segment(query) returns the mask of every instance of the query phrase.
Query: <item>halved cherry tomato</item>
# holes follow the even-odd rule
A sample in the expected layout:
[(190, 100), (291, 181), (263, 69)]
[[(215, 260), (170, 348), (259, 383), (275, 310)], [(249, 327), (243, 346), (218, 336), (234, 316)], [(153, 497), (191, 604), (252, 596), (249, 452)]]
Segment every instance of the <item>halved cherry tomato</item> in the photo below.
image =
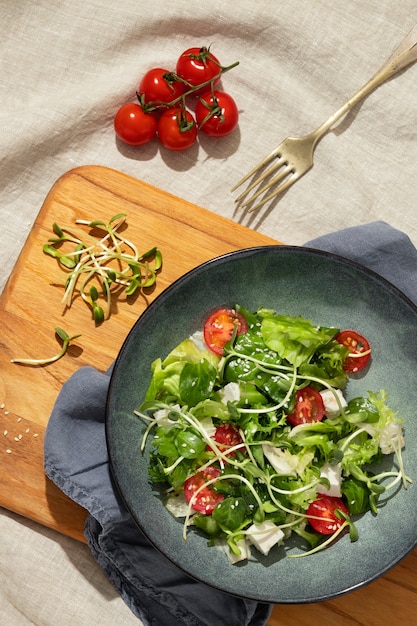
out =
[(324, 418), (325, 408), (321, 394), (317, 390), (310, 386), (306, 386), (296, 392), (294, 408), (292, 413), (287, 415), (287, 421), (294, 426), (301, 424), (320, 421)]
[(237, 127), (239, 116), (238, 108), (233, 98), (226, 92), (216, 90), (213, 92), (207, 92), (201, 96), (197, 104), (195, 112), (198, 128), (207, 135), (213, 137), (222, 137), (231, 133)]
[(218, 503), (224, 500), (224, 495), (213, 490), (210, 485), (204, 487), (205, 483), (220, 476), (220, 469), (210, 466), (200, 471), (185, 480), (184, 485), (184, 495), (189, 503), (201, 486), (202, 488), (195, 497), (192, 503), (192, 508), (197, 511), (207, 515), (211, 514)]
[(353, 330), (344, 330), (335, 335), (335, 340), (349, 349), (350, 353), (344, 362), (343, 367), (344, 370), (350, 372), (357, 372), (361, 370), (366, 366), (370, 359), (371, 354), (371, 350), (369, 342), (364, 336)]
[(224, 346), (231, 338), (236, 327), (238, 335), (248, 332), (248, 325), (244, 316), (238, 312), (231, 308), (220, 308), (211, 313), (205, 322), (203, 332), (205, 343), (211, 351), (219, 355), (223, 355)]
[(138, 90), (139, 98), (143, 99), (144, 104), (149, 104), (150, 102), (163, 103), (167, 104), (173, 101), (182, 95), (185, 91), (185, 87), (183, 83), (175, 80), (175, 75), (165, 69), (159, 68), (153, 68), (146, 72), (139, 83)]
[[(220, 450), (226, 454), (226, 455), (231, 457), (235, 455), (235, 450), (227, 454), (227, 449), (238, 445), (243, 442), (241, 437), (239, 433), (232, 424), (228, 423), (224, 423), (217, 426), (215, 433), (213, 437), (214, 441), (219, 445)], [(211, 448), (208, 446), (209, 450)]]
[[(177, 60), (176, 69), (176, 74), (193, 86), (197, 86), (211, 80), (222, 71), (219, 61), (210, 51), (208, 47), (193, 47), (184, 51)], [(208, 84), (193, 93), (196, 95), (208, 89), (210, 84)], [(220, 76), (214, 82), (215, 85), (220, 80)]]
[[(319, 533), (325, 535), (330, 535), (337, 531), (341, 527), (345, 520), (336, 516), (335, 511), (340, 510), (348, 516), (348, 510), (343, 501), (339, 498), (322, 494), (315, 500), (311, 502), (307, 510), (307, 515), (310, 525)], [(313, 517), (319, 517), (324, 519), (313, 519)]]
[(159, 139), (163, 146), (174, 151), (181, 151), (186, 149), (193, 145), (197, 137), (197, 128), (193, 117), (190, 112), (178, 107), (174, 107), (164, 112), (159, 120), (157, 130)]
[(115, 116), (114, 123), (115, 132), (119, 139), (128, 145), (137, 146), (147, 143), (155, 136), (157, 129), (157, 123), (156, 119), (152, 114), (144, 112), (139, 104), (129, 103), (120, 107)]

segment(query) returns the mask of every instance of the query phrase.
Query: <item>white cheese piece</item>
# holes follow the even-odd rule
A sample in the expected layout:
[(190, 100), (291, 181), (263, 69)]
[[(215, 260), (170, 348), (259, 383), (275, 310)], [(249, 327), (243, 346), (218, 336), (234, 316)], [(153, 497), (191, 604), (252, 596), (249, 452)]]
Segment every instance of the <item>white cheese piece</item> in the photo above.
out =
[(247, 560), (251, 557), (250, 547), (247, 541), (244, 538), (240, 540), (236, 544), (240, 551), (240, 555), (236, 555), (229, 550), (228, 551), (228, 556), (230, 563), (234, 564), (243, 560)]
[(250, 559), (251, 555), (250, 547), (247, 541), (244, 538), (240, 540), (236, 544), (240, 551), (240, 555), (237, 555), (232, 552), (231, 551), (227, 545), (227, 555), (230, 563), (234, 564), (241, 561)]
[(230, 401), (231, 402), (238, 402), (241, 396), (239, 384), (235, 382), (228, 382), (223, 388), (220, 392), (221, 398), (222, 403), (226, 404)]
[(402, 449), (405, 444), (401, 423), (397, 422), (391, 422), (378, 431), (373, 424), (363, 423), (357, 424), (358, 428), (364, 429), (372, 437), (377, 437), (379, 445), (383, 454), (390, 454), (399, 448)]
[[(165, 503), (167, 510), (175, 517), (186, 517), (189, 509), (189, 504), (185, 497), (183, 493), (175, 494), (169, 496)], [(191, 514), (195, 514), (193, 510), (191, 510)]]
[(237, 542), (237, 545), (240, 550), (240, 555), (236, 555), (230, 551), (230, 549), (227, 543), (224, 539), (216, 539), (214, 543), (219, 550), (226, 555), (230, 563), (233, 564), (237, 563), (241, 561), (250, 559), (251, 557), (250, 544), (243, 538)]
[(214, 437), (216, 431), (216, 427), (213, 423), (212, 419), (210, 416), (206, 416), (199, 420), (200, 424), (210, 438)]
[(273, 522), (266, 521), (260, 524), (252, 524), (247, 531), (246, 536), (249, 542), (255, 546), (262, 554), (267, 555), (272, 547), (284, 538), (284, 534), (282, 530), (277, 527)]
[(196, 331), (196, 332), (192, 334), (189, 338), (196, 346), (199, 350), (203, 351), (207, 351), (208, 349), (206, 344), (204, 340), (204, 336), (202, 331)]
[(342, 484), (341, 468), (340, 464), (332, 465), (328, 463), (323, 465), (320, 471), (320, 476), (328, 479), (330, 483), (330, 487), (328, 490), (325, 485), (319, 484), (317, 488), (318, 493), (324, 494), (335, 497), (341, 497), (341, 482)]
[[(157, 409), (159, 410), (155, 411), (153, 415), (157, 422), (159, 426), (163, 427), (167, 427), (172, 424), (174, 423), (174, 421), (169, 419), (170, 410), (168, 409)], [(177, 404), (176, 404), (172, 406), (172, 409), (180, 410), (182, 408)]]
[(402, 427), (400, 423), (391, 423), (381, 430), (379, 443), (380, 447), (383, 454), (390, 454), (394, 452), (399, 448), (401, 449), (404, 447), (405, 443), (402, 430)]
[[(341, 390), (339, 389), (329, 390), (331, 389), (327, 389), (319, 393), (322, 397), (325, 408), (325, 416), (329, 418), (333, 418), (339, 416), (341, 412), (341, 408), (344, 409), (347, 405), (346, 401)], [(337, 399), (335, 396), (336, 393)]]

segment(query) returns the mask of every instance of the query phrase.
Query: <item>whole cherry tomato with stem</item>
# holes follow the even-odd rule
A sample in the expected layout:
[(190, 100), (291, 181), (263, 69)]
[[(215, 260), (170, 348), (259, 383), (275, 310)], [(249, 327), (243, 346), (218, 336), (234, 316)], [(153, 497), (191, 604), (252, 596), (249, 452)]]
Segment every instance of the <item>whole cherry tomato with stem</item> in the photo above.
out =
[(222, 137), (231, 133), (237, 127), (239, 116), (238, 108), (233, 98), (228, 93), (221, 91), (215, 90), (211, 92), (207, 92), (201, 96), (197, 104), (195, 112), (197, 124), (200, 131), (211, 137)]
[(128, 103), (119, 108), (114, 119), (114, 126), (115, 132), (118, 138), (128, 145), (137, 146), (145, 144), (151, 141), (156, 134), (157, 128), (157, 121), (153, 114), (145, 113), (139, 104), (132, 103)]
[(159, 139), (162, 145), (167, 148), (174, 151), (181, 151), (186, 149), (193, 145), (197, 137), (197, 127), (194, 119), (191, 113), (182, 107), (175, 107), (164, 112), (158, 122), (158, 128), (157, 130)]
[(145, 111), (151, 111), (155, 109), (164, 109), (168, 106), (179, 101), (185, 90), (185, 85), (174, 73), (162, 68), (152, 68), (145, 73), (139, 84), (137, 92), (137, 96), (141, 105)]
[[(223, 69), (218, 59), (210, 52), (210, 48), (204, 47), (191, 47), (184, 51), (177, 60), (176, 69), (178, 76), (188, 83), (188, 85), (195, 87), (211, 81), (215, 84), (219, 82)], [(206, 88), (202, 87), (194, 93), (197, 94)]]

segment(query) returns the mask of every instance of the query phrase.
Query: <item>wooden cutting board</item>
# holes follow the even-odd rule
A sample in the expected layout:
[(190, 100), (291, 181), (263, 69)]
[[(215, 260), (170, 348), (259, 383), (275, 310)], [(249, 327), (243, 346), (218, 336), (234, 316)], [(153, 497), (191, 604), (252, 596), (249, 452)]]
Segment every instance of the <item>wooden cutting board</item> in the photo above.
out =
[[(150, 301), (178, 277), (199, 264), (226, 252), (252, 246), (277, 244), (273, 240), (121, 173), (103, 167), (87, 166), (69, 171), (55, 183), (45, 201), (0, 300), (0, 506), (82, 541), (86, 511), (67, 498), (43, 473), (43, 440), (46, 427), (54, 402), (64, 382), (81, 366), (92, 365), (103, 371), (111, 364), (131, 327)], [(62, 276), (54, 260), (42, 253), (42, 246), (52, 234), (53, 221), (64, 227), (73, 227), (76, 218), (107, 221), (119, 212), (127, 213), (127, 235), (144, 252), (156, 244), (162, 252), (164, 263), (155, 290), (131, 303), (120, 299), (113, 316), (100, 327), (95, 327), (86, 306), (78, 300), (66, 313), (60, 303), (63, 289), (51, 284)], [(315, 623), (325, 626), (344, 626), (353, 624), (375, 626), (387, 622), (413, 624), (417, 611), (417, 552), (415, 551), (396, 567), (376, 582), (352, 594), (323, 603), (306, 606), (276, 605), (269, 626), (305, 626)], [(60, 361), (46, 367), (29, 367), (10, 363), (12, 357), (38, 358), (55, 354), (58, 346), (54, 336), (55, 326), (63, 327), (69, 334), (83, 333)]]
[[(0, 506), (83, 541), (85, 511), (67, 498), (43, 475), (43, 435), (55, 400), (63, 384), (75, 370), (84, 365), (92, 365), (103, 371), (107, 369), (117, 354), (129, 330), (149, 302), (178, 277), (199, 264), (221, 254), (241, 248), (276, 243), (271, 239), (123, 174), (106, 168), (86, 166), (70, 171), (57, 181), (48, 194), (0, 300)], [(163, 254), (163, 267), (154, 290), (145, 297), (140, 296), (130, 303), (123, 298), (119, 299), (114, 314), (99, 327), (95, 327), (89, 309), (79, 299), (66, 312), (61, 304), (63, 288), (52, 284), (58, 280), (62, 284), (65, 277), (53, 259), (43, 253), (42, 247), (53, 234), (52, 225), (55, 221), (62, 227), (77, 229), (75, 219), (107, 221), (117, 213), (127, 213), (127, 228), (124, 234), (143, 252), (157, 245)], [(71, 335), (82, 333), (63, 359), (46, 367), (30, 367), (10, 363), (11, 358), (38, 358), (54, 355), (59, 347), (53, 331), (59, 325)]]

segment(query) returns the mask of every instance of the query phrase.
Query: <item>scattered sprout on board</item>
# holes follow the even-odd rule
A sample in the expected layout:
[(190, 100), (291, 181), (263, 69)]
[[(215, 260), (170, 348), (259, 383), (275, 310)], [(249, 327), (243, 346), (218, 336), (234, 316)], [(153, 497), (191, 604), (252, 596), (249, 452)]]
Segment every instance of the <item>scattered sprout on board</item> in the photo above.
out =
[(34, 359), (26, 358), (16, 358), (11, 360), (10, 362), (24, 365), (37, 366), (45, 366), (57, 361), (65, 355), (71, 342), (81, 336), (80, 334), (69, 336), (67, 332), (61, 328), (57, 327), (55, 329), (55, 333), (58, 339), (62, 341), (62, 346), (59, 352), (52, 356), (51, 357)]
[[(112, 296), (123, 290), (127, 296), (131, 296), (138, 291), (153, 286), (162, 265), (162, 255), (158, 248), (154, 247), (143, 253), (139, 253), (136, 245), (123, 236), (120, 231), (125, 222), (126, 215), (121, 213), (112, 217), (107, 224), (101, 221), (76, 220), (76, 224), (87, 226), (90, 230), (87, 240), (54, 223), (53, 228), (56, 237), (51, 237), (43, 247), (43, 251), (57, 260), (60, 266), (66, 273), (65, 290), (62, 302), (68, 309), (78, 294), (92, 311), (93, 320), (98, 325), (111, 316)], [(97, 229), (104, 232), (95, 238), (91, 231)]]
[[(221, 309), (209, 314), (203, 329), (183, 341), (164, 358), (157, 358), (152, 365), (152, 378), (143, 404), (135, 413), (147, 424), (142, 441), (142, 452), (151, 434), (149, 473), (152, 481), (165, 486), (166, 506), (173, 515), (183, 519), (183, 535), (185, 540), (191, 526), (207, 535), (209, 546), (216, 546), (226, 553), (231, 563), (256, 558), (256, 552), (265, 555), (284, 546), (291, 535), (297, 534), (307, 546), (305, 550), (288, 554), (292, 558), (310, 555), (329, 546), (340, 535), (348, 532), (352, 542), (359, 538), (353, 517), (368, 513), (376, 516), (388, 492), (390, 496), (413, 481), (405, 473), (402, 457), (404, 442), (402, 420), (387, 406), (387, 395), (384, 389), (346, 401), (344, 390), (350, 378), (353, 392), (355, 372), (372, 366), (371, 347), (366, 339), (355, 331), (319, 326), (301, 317), (290, 317), (262, 307), (254, 314), (238, 305), (233, 309)], [(392, 470), (381, 469), (381, 462), (386, 455), (392, 455)]]

